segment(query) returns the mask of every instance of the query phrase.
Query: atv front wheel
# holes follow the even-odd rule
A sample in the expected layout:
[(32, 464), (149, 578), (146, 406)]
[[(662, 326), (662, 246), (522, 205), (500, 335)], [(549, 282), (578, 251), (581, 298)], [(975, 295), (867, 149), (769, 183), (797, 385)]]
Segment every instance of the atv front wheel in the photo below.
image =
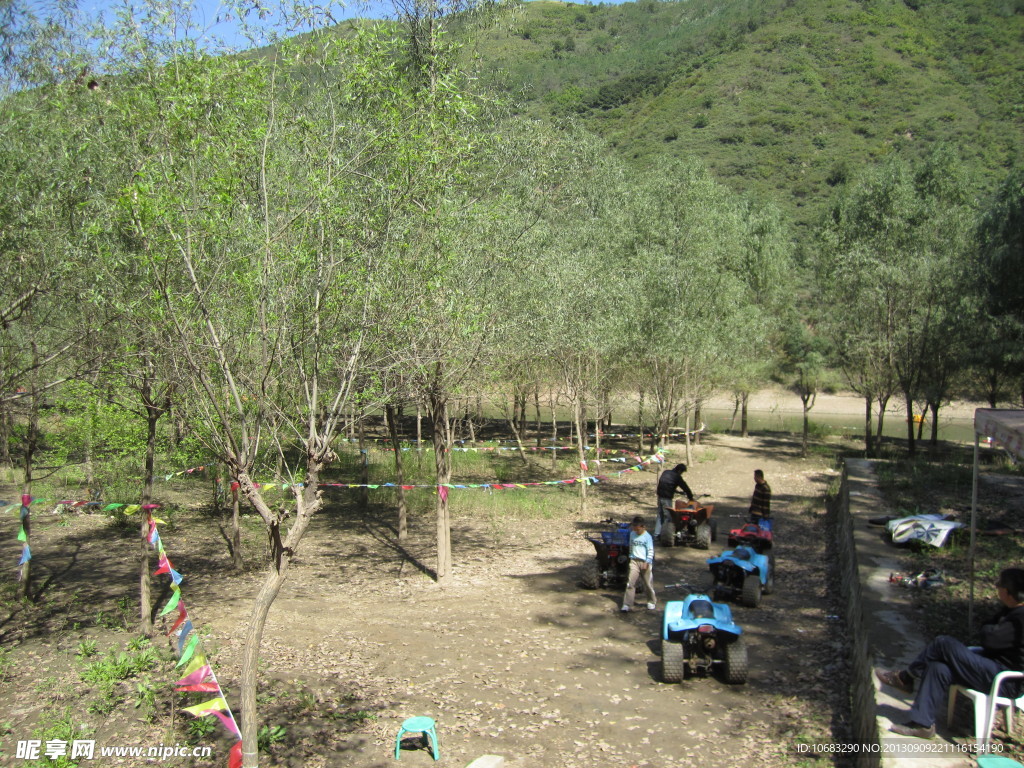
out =
[(724, 646), (724, 672), (725, 682), (732, 684), (742, 684), (747, 681), (748, 671), (748, 657), (746, 645), (743, 637), (739, 637)]
[(665, 521), (662, 527), (660, 535), (660, 542), (663, 546), (672, 547), (675, 545), (675, 535), (676, 531), (674, 523), (671, 521)]
[(661, 645), (662, 666), (663, 678), (664, 682), (671, 683), (681, 682), (684, 674), (684, 653), (682, 644), (663, 639)]
[(761, 599), (762, 589), (759, 574), (747, 574), (744, 578), (742, 588), (741, 597), (741, 601), (743, 605), (754, 608), (758, 607)]
[(601, 580), (602, 572), (599, 564), (595, 561), (587, 567), (581, 580), (582, 587), (586, 589), (598, 589), (601, 584)]
[(709, 549), (712, 538), (711, 526), (706, 522), (705, 522), (698, 525), (695, 530), (695, 546), (699, 549)]

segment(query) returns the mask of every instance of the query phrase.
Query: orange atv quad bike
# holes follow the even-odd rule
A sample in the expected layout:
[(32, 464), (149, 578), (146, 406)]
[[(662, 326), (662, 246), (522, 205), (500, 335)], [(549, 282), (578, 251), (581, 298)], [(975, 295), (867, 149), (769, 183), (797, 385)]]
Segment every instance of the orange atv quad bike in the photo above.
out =
[(699, 549), (708, 549), (711, 542), (717, 540), (717, 520), (711, 518), (715, 506), (711, 504), (702, 504), (698, 501), (686, 502), (676, 498), (673, 509), (668, 510), (669, 515), (662, 525), (659, 540), (663, 546), (671, 547), (677, 545), (692, 544)]

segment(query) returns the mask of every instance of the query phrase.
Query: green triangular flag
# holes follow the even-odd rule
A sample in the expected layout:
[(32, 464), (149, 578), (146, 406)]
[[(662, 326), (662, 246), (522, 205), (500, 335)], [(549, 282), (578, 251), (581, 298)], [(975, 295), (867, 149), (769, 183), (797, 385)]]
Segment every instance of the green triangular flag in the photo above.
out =
[(176, 607), (181, 597), (180, 590), (176, 585), (172, 585), (173, 594), (167, 604), (162, 610), (159, 615), (162, 616), (168, 613)]

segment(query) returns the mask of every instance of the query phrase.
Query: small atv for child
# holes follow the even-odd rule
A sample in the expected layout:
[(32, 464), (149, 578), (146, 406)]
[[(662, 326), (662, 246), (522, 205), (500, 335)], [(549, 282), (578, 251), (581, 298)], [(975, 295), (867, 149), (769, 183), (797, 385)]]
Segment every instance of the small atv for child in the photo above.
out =
[(708, 549), (711, 542), (717, 540), (717, 520), (711, 519), (715, 505), (701, 505), (698, 501), (687, 502), (677, 499), (672, 509), (667, 510), (669, 517), (662, 525), (659, 540), (663, 546), (670, 547), (680, 544), (692, 543), (697, 549)]
[[(629, 570), (629, 547), (630, 523), (619, 523), (613, 530), (600, 532), (600, 537), (588, 536), (587, 540), (591, 542), (595, 549), (595, 561), (588, 566), (581, 581), (583, 588), (594, 589), (611, 586), (625, 586), (628, 580)], [(641, 593), (646, 589), (641, 578), (636, 586)]]
[[(662, 627), (661, 656), (663, 681), (673, 683), (697, 675), (707, 675), (715, 667), (720, 668), (726, 683), (741, 684), (746, 682), (748, 673), (748, 655), (741, 628), (733, 622), (729, 605), (713, 602), (707, 595), (694, 592), (681, 601), (673, 601), (666, 604)], [(666, 588), (681, 587), (689, 589), (686, 585), (667, 585)]]
[(773, 540), (772, 523), (771, 519), (762, 519), (757, 522), (749, 522), (737, 529), (730, 530), (728, 537), (728, 545), (734, 547), (742, 545), (750, 546), (759, 553), (764, 553), (772, 548)]
[(740, 603), (749, 607), (757, 607), (760, 603), (762, 594), (771, 594), (774, 582), (774, 556), (759, 553), (754, 547), (743, 545), (731, 550), (725, 550), (719, 557), (709, 558), (707, 562), (714, 579), (714, 594), (716, 598), (739, 595)]

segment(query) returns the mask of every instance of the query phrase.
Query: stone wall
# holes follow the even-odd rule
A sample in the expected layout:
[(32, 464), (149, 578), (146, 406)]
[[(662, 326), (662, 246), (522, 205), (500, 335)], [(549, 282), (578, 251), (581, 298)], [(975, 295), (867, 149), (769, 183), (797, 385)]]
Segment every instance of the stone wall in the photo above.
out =
[[(840, 607), (847, 634), (850, 657), (850, 683), (851, 743), (875, 746), (879, 744), (878, 729), (875, 712), (876, 706), (869, 638), (865, 623), (860, 572), (850, 504), (850, 485), (849, 467), (844, 465), (841, 488), (830, 509), (834, 551), (837, 561)], [(876, 750), (874, 754), (860, 755), (853, 760), (856, 765), (871, 768), (881, 765), (880, 755)]]

